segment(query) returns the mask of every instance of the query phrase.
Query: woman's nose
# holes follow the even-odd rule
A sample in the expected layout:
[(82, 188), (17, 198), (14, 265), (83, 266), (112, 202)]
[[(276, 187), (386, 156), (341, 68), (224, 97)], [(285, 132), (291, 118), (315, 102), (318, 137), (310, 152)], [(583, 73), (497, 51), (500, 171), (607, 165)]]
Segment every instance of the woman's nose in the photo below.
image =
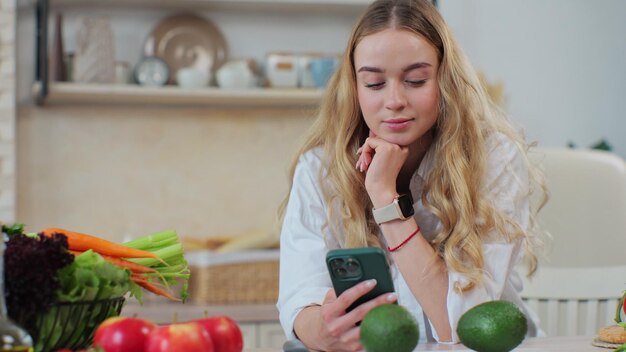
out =
[(388, 87), (385, 98), (385, 107), (390, 110), (396, 111), (401, 110), (406, 107), (407, 101), (405, 93), (403, 88), (401, 84), (389, 84)]

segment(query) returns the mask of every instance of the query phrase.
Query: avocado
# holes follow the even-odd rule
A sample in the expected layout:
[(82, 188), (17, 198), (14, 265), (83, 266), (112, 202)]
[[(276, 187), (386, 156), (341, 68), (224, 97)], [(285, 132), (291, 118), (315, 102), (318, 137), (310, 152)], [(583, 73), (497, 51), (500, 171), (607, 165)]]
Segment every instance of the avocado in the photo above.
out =
[(507, 352), (512, 350), (524, 340), (528, 329), (526, 316), (523, 313), (516, 305), (510, 302), (502, 300), (495, 300), (486, 302), (473, 307), (462, 315), (457, 326), (457, 334), (462, 344), (471, 349), (480, 352)]
[(407, 309), (397, 304), (385, 304), (376, 307), (366, 314), (360, 325), (360, 338), (363, 346), (367, 352), (411, 352), (418, 345), (419, 335), (418, 323)]

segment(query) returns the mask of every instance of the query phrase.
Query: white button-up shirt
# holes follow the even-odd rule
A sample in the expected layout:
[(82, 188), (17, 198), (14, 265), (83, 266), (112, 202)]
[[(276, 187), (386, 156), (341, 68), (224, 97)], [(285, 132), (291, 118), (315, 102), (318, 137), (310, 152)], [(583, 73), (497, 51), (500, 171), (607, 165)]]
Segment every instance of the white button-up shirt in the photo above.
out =
[[(280, 321), (287, 337), (294, 339), (293, 327), (296, 316), (303, 308), (313, 305), (321, 305), (327, 292), (332, 286), (325, 262), (325, 255), (328, 250), (342, 247), (343, 239), (330, 234), (341, 232), (336, 229), (329, 229), (326, 220), (326, 203), (323, 198), (320, 185), (323, 180), (320, 172), (324, 166), (324, 156), (320, 147), (304, 153), (301, 157), (295, 171), (292, 188), (282, 227), (280, 246), (280, 285), (277, 306), (280, 313)], [(502, 299), (515, 303), (528, 316), (528, 336), (544, 335), (539, 331), (538, 318), (521, 299), (522, 282), (515, 268), (522, 258), (523, 253), (521, 240), (509, 243), (492, 236), (495, 240), (483, 244), (484, 264), (483, 284), (464, 294), (454, 289), (457, 284), (463, 285), (469, 281), (466, 276), (449, 269), (447, 301), (448, 315), (453, 334), (453, 341), (457, 343), (456, 326), (462, 314), (474, 306), (487, 301)], [(528, 173), (522, 155), (514, 144), (501, 134), (488, 139), (488, 166), (482, 189), (496, 207), (514, 220), (524, 229), (528, 227), (529, 217)], [(414, 200), (415, 218), (421, 229), (422, 235), (428, 240), (433, 238), (440, 224), (439, 220), (421, 203), (423, 181), (432, 168), (434, 154), (429, 150), (410, 182), (410, 189)], [(425, 318), (422, 309), (394, 263), (391, 268), (399, 304), (407, 308), (417, 319), (420, 329), (420, 339), (431, 341), (438, 340), (436, 332)]]

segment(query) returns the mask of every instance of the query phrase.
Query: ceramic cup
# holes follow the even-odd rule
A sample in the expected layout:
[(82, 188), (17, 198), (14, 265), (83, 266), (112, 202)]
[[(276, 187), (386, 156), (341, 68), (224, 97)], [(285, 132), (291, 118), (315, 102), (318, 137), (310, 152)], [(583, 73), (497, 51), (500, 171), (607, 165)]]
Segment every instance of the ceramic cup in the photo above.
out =
[(196, 68), (190, 67), (185, 67), (177, 70), (176, 75), (177, 84), (184, 88), (200, 88), (205, 87), (208, 85), (210, 78), (208, 72)]
[(242, 89), (254, 87), (256, 84), (256, 77), (251, 68), (250, 67), (250, 63), (246, 60), (233, 60), (227, 62), (219, 68), (216, 74), (216, 80), (219, 87), (230, 89)]
[(338, 58), (334, 57), (322, 57), (318, 58), (315, 58), (310, 61), (310, 69), (316, 88), (322, 88), (326, 87), (328, 81), (337, 68), (339, 63)]

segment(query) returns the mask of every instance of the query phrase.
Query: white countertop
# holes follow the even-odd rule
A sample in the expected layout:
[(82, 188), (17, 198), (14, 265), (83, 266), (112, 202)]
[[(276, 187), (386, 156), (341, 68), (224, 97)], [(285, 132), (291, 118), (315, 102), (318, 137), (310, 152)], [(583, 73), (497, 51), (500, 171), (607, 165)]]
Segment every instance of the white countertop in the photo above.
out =
[[(519, 346), (512, 351), (521, 352), (603, 352), (610, 352), (614, 349), (601, 348), (590, 345), (594, 337), (586, 336), (577, 336), (575, 337), (555, 337), (533, 338), (528, 338)], [(418, 345), (415, 351), (425, 352), (434, 351), (473, 351), (460, 344), (430, 344), (422, 344)], [(282, 349), (244, 349), (244, 352), (282, 352)]]

